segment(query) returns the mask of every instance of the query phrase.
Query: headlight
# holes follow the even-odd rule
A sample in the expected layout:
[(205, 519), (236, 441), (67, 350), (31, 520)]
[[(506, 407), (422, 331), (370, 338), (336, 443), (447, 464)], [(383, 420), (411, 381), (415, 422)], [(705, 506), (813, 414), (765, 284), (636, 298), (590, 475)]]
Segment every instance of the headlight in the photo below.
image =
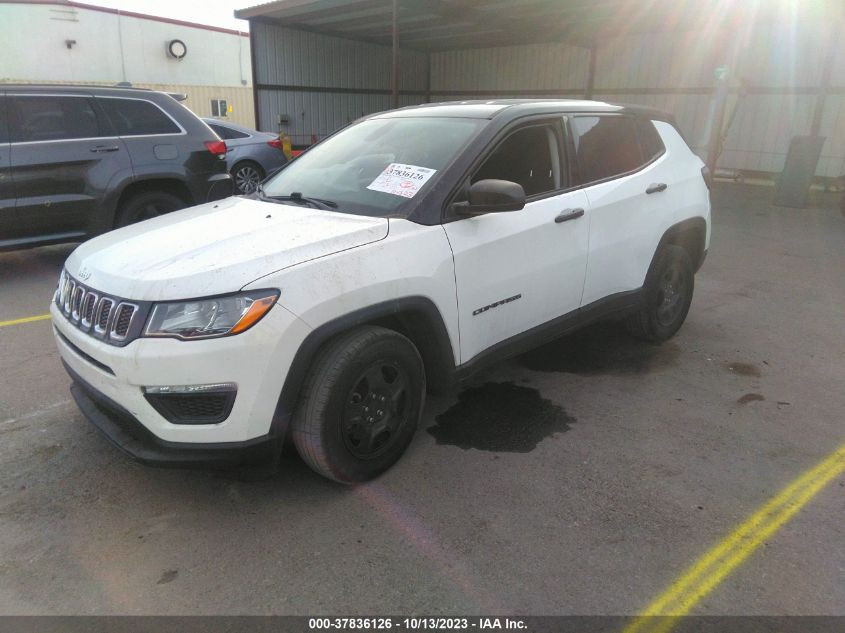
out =
[(59, 306), (61, 306), (64, 304), (64, 300), (66, 296), (66, 274), (64, 268), (63, 268), (60, 274), (54, 299)]
[(279, 294), (277, 290), (259, 290), (230, 295), (187, 301), (160, 303), (154, 304), (144, 329), (143, 336), (150, 337), (174, 337), (182, 339), (200, 339), (223, 336), (241, 333), (259, 321), (270, 309), (276, 301)]

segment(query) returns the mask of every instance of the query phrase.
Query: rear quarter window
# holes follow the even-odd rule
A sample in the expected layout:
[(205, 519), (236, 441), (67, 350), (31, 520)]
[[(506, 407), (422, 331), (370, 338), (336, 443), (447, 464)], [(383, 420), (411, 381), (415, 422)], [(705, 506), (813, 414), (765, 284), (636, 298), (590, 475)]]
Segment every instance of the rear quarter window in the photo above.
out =
[(98, 98), (99, 103), (112, 123), (119, 136), (129, 136), (175, 134), (182, 133), (181, 128), (162, 110), (152, 102), (140, 99), (112, 98)]
[(665, 151), (665, 147), (661, 138), (652, 121), (647, 119), (640, 119), (638, 122), (638, 132), (644, 161), (649, 162), (660, 156)]
[(645, 160), (640, 144), (637, 119), (627, 116), (575, 116), (572, 121), (576, 151), (583, 184), (616, 177), (637, 170), (651, 159)]
[(231, 140), (247, 138), (249, 137), (249, 135), (236, 130), (219, 125), (208, 123), (209, 127), (223, 140)]

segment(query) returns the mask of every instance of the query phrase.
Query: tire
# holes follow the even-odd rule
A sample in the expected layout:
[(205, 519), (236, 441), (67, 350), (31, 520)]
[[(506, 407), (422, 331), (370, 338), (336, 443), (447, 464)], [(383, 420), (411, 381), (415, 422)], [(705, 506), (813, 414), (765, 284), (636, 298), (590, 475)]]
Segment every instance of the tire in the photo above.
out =
[(260, 165), (252, 161), (241, 161), (234, 166), (231, 173), (236, 191), (242, 194), (248, 194), (254, 191), (265, 176), (265, 172)]
[(149, 191), (132, 195), (121, 205), (116, 214), (115, 224), (116, 228), (125, 226), (184, 208), (188, 205), (181, 199), (171, 194), (160, 191)]
[(652, 342), (662, 342), (674, 336), (685, 321), (692, 300), (694, 288), (694, 275), (692, 263), (686, 250), (678, 246), (670, 245), (660, 250), (645, 282), (643, 304), (638, 312), (630, 316), (626, 324), (629, 332), (637, 338)]
[(422, 413), (426, 389), (423, 362), (416, 348), (407, 338), (392, 330), (373, 326), (364, 326), (340, 335), (325, 345), (318, 354), (307, 377), (292, 423), (292, 438), (298, 453), (313, 470), (329, 479), (348, 484), (372, 479), (392, 466), (406, 450), (413, 436)]

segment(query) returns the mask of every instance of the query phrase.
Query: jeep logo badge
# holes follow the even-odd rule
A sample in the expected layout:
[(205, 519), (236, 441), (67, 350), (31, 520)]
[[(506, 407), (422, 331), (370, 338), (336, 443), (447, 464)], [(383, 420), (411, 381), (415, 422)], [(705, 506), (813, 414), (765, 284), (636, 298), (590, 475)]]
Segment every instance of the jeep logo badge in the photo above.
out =
[(87, 268), (83, 267), (78, 273), (78, 278), (83, 281), (89, 279), (91, 275), (91, 273)]

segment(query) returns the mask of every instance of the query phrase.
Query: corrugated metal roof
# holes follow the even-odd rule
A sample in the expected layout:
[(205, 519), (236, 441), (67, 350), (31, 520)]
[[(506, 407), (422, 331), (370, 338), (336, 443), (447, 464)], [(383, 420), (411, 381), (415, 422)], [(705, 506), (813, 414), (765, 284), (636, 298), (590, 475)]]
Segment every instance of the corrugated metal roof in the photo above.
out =
[[(610, 34), (699, 29), (708, 32), (743, 21), (775, 19), (782, 3), (766, 0), (731, 2), (717, 0), (398, 0), (398, 19), (400, 38), (402, 47), (430, 50), (460, 49), (555, 41), (566, 41), (580, 45), (588, 45), (596, 39)], [(380, 44), (391, 44), (392, 8), (391, 0), (279, 0), (235, 11), (236, 17)], [(839, 0), (821, 0), (802, 9), (842, 13), (844, 3)]]

